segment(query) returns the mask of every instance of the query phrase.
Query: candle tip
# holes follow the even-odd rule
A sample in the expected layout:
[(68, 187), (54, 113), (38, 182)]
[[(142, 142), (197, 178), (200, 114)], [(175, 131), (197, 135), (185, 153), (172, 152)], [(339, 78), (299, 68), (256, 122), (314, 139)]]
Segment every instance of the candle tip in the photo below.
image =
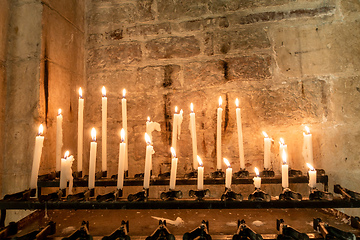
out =
[(39, 136), (43, 134), (43, 129), (44, 129), (42, 124), (41, 123), (39, 127), (38, 134)]
[(102, 88), (102, 96), (105, 97), (106, 97), (106, 89), (104, 85)]
[(235, 102), (237, 109), (239, 106), (239, 102), (238, 98), (236, 98)]
[(285, 145), (284, 139), (282, 138), (280, 138), (279, 144), (281, 145)]
[(122, 128), (120, 132), (121, 142), (124, 142), (125, 140), (125, 130)]
[(96, 140), (96, 132), (95, 128), (92, 128), (91, 133), (92, 140), (95, 142)]
[(310, 134), (310, 130), (308, 126), (305, 126), (305, 130), (307, 134)]
[(79, 91), (79, 97), (82, 98), (82, 88), (80, 86)]
[(123, 89), (123, 98), (125, 98), (126, 93), (126, 89)]
[(69, 151), (66, 151), (64, 156), (65, 160), (69, 155)]
[(149, 123), (150, 121), (150, 117), (148, 115), (147, 120)]
[(223, 106), (222, 105), (222, 99), (220, 95), (219, 100), (219, 107)]
[(311, 171), (314, 171), (315, 169), (311, 164), (307, 163), (306, 163), (308, 167)]
[(255, 173), (257, 177), (258, 177), (260, 173), (259, 172), (258, 168), (256, 166), (255, 168)]
[(227, 166), (229, 169), (230, 167), (230, 162), (225, 158), (223, 158), (224, 162)]
[(285, 149), (283, 149), (282, 156), (283, 164), (287, 164), (287, 157)]
[(178, 109), (177, 105), (176, 107), (175, 105), (175, 113), (177, 113)]
[(174, 148), (172, 146), (170, 149), (171, 151), (171, 155), (172, 153), (173, 158), (176, 158), (176, 153)]
[(151, 140), (149, 135), (146, 133), (145, 134), (145, 140), (149, 146), (151, 144)]
[(266, 132), (262, 131), (262, 135), (263, 134), (265, 138), (268, 138), (268, 136)]
[(200, 166), (202, 167), (203, 165), (203, 163), (200, 157), (197, 155), (197, 160)]
[(61, 114), (62, 111), (60, 107), (58, 110), (58, 115), (62, 115)]
[(194, 109), (193, 104), (192, 102), (190, 105), (190, 109), (192, 113), (194, 112), (193, 107)]

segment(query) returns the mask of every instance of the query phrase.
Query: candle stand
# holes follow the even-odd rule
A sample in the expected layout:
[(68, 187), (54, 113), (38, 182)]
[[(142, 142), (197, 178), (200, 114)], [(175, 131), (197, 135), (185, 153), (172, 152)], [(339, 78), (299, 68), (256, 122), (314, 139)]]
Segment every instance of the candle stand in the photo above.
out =
[(60, 189), (55, 192), (45, 195), (40, 195), (39, 197), (39, 201), (41, 202), (54, 201), (58, 201), (64, 196), (66, 196), (66, 189)]
[(271, 200), (271, 196), (259, 188), (255, 188), (255, 191), (249, 195), (248, 200), (253, 201), (265, 201), (269, 202)]
[(99, 171), (101, 172), (96, 172), (95, 175), (95, 179), (97, 180), (102, 178), (106, 178), (107, 176), (107, 171)]
[(292, 169), (290, 168), (288, 172), (289, 173), (289, 177), (295, 177), (302, 176), (302, 172), (299, 170)]
[(234, 173), (234, 176), (237, 178), (244, 178), (249, 176), (249, 172), (248, 171), (244, 169), (240, 169), (240, 171)]
[(342, 188), (340, 185), (336, 184), (338, 185), (334, 185), (334, 193), (341, 194), (345, 199), (350, 200), (360, 200), (360, 193), (355, 192), (345, 188)]
[(73, 172), (73, 174), (72, 174), (75, 180), (76, 179), (81, 179), (82, 177), (82, 171), (75, 171), (77, 172)]
[(113, 191), (106, 194), (102, 195), (100, 195), (96, 196), (96, 200), (99, 202), (101, 202), (114, 201), (116, 198), (116, 191)]
[(81, 226), (70, 235), (69, 236), (62, 239), (63, 240), (69, 240), (80, 239), (89, 240), (94, 238), (89, 234), (89, 221), (82, 221), (82, 222)]
[(232, 200), (242, 201), (243, 199), (243, 198), (241, 194), (242, 193), (235, 193), (235, 192), (230, 189), (232, 188), (225, 188), (225, 192), (223, 193), (221, 197), (221, 201), (225, 201)]
[(161, 179), (168, 178), (170, 178), (170, 172), (166, 172), (165, 173), (161, 173), (157, 176)]
[(90, 198), (95, 196), (95, 190), (93, 187), (92, 189), (88, 189), (83, 192), (78, 193), (76, 194), (68, 195), (67, 198), (68, 201), (88, 201)]
[(279, 200), (294, 200), (301, 201), (302, 199), (302, 195), (299, 193), (293, 191), (289, 188), (284, 188), (282, 193), (279, 196)]
[(292, 227), (287, 225), (288, 224), (284, 224), (284, 220), (282, 219), (277, 219), (276, 222), (276, 227), (279, 232), (279, 234), (277, 238), (277, 240), (287, 240), (291, 239), (302, 240), (310, 240), (309, 236), (305, 233), (302, 233)]
[(18, 232), (18, 223), (14, 222), (10, 222), (8, 226), (6, 227), (2, 226), (0, 233), (0, 239), (7, 239), (9, 236), (14, 235)]
[(360, 218), (356, 216), (351, 216), (351, 221), (350, 225), (354, 228), (360, 229)]
[(315, 169), (317, 173), (317, 175), (322, 176), (326, 174), (324, 169)]
[(209, 197), (210, 195), (210, 190), (208, 189), (204, 189), (206, 190), (190, 190), (189, 192), (189, 196), (192, 198), (196, 198), (196, 200), (201, 200), (206, 197)]
[(260, 173), (260, 177), (273, 177), (275, 176), (275, 172), (273, 170), (265, 169)]
[(147, 201), (149, 194), (149, 189), (143, 189), (143, 190), (135, 194), (129, 194), (127, 199), (128, 199), (129, 202), (138, 201)]
[(224, 178), (225, 177), (225, 173), (220, 169), (219, 169), (216, 171), (211, 173), (212, 178)]
[(198, 171), (197, 170), (193, 170), (189, 173), (185, 174), (185, 178), (197, 178)]
[(113, 240), (117, 239), (124, 240), (130, 240), (130, 236), (128, 235), (129, 229), (129, 221), (126, 221), (122, 220), (121, 225), (121, 226), (108, 236), (105, 236), (101, 239), (106, 240)]
[(253, 231), (250, 227), (247, 226), (244, 219), (240, 220), (238, 220), (238, 225), (237, 223), (238, 228), (236, 234), (234, 234), (232, 240), (241, 240), (245, 239), (256, 240), (263, 240), (262, 236)]
[(60, 177), (57, 177), (57, 173), (55, 172), (51, 172), (51, 173), (43, 175), (39, 175), (38, 177), (38, 181), (50, 181), (55, 179)]
[(314, 218), (313, 221), (313, 226), (314, 230), (319, 231), (324, 239), (339, 239), (350, 240), (357, 239), (355, 235), (353, 233), (347, 232), (344, 231), (329, 225), (329, 224), (324, 222), (319, 218)]
[(190, 232), (186, 232), (183, 236), (183, 240), (192, 240), (197, 238), (200, 240), (210, 240), (212, 239), (210, 235), (209, 234), (209, 222), (204, 220), (203, 219), (199, 227), (196, 228)]
[(170, 200), (181, 199), (183, 195), (182, 191), (178, 190), (180, 191), (172, 190), (170, 188), (170, 190), (166, 192), (162, 192), (160, 195), (160, 199), (165, 200)]
[(36, 195), (36, 189), (28, 189), (17, 193), (11, 194), (6, 194), (3, 199), (5, 200), (9, 200), (13, 201), (13, 200), (17, 201), (22, 200), (29, 200), (31, 196), (32, 197), (35, 197)]
[[(144, 177), (144, 173), (138, 173), (140, 174), (135, 174), (134, 177), (136, 179), (143, 179)], [(150, 175), (151, 175), (151, 174), (150, 173)]]
[(49, 235), (52, 235), (56, 233), (56, 223), (52, 221), (50, 221), (47, 225), (46, 227), (33, 231), (21, 236), (20, 238), (14, 238), (17, 239), (47, 239), (48, 234)]
[(171, 240), (175, 240), (175, 236), (172, 234), (170, 232), (166, 226), (166, 221), (159, 220), (159, 225), (152, 234), (145, 239), (146, 240), (157, 240), (162, 239)]
[(310, 190), (309, 199), (312, 200), (327, 200), (332, 201), (333, 199), (333, 194), (329, 192), (325, 192), (317, 189), (315, 188), (311, 188)]

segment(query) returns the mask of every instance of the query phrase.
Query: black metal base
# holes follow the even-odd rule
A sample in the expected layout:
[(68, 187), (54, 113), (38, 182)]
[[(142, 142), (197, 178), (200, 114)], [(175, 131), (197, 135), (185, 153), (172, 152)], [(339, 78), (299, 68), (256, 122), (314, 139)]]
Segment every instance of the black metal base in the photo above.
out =
[(166, 221), (159, 220), (159, 225), (153, 233), (153, 234), (145, 238), (147, 239), (144, 240), (175, 240), (175, 236), (172, 234), (170, 232), (166, 226)]
[(67, 200), (70, 201), (88, 201), (90, 198), (95, 196), (95, 189), (93, 188), (94, 189), (89, 189), (83, 192), (77, 193), (78, 194), (69, 195), (67, 196)]
[(214, 178), (224, 178), (225, 177), (225, 173), (220, 169), (219, 169), (216, 171), (211, 173), (211, 177)]
[(116, 199), (115, 192), (116, 191), (112, 191), (112, 192), (102, 195), (98, 195), (96, 198), (97, 201), (100, 202), (114, 201)]
[(354, 228), (360, 229), (360, 218), (356, 216), (351, 216), (351, 226)]
[(321, 191), (315, 188), (312, 188), (310, 192), (309, 199), (312, 200), (325, 200), (332, 201), (333, 199), (333, 194), (329, 192), (327, 192)]
[(232, 240), (263, 240), (262, 236), (259, 234), (255, 232), (248, 226), (246, 224), (244, 219), (240, 220), (242, 221), (238, 220), (238, 225), (237, 223), (238, 228), (237, 232), (233, 236)]
[(170, 172), (166, 172), (165, 173), (161, 173), (157, 176), (161, 179), (168, 178), (170, 178)]
[(302, 176), (302, 172), (300, 170), (290, 169), (289, 168), (288, 173), (289, 177), (297, 177)]
[(186, 232), (183, 236), (183, 240), (192, 240), (196, 239), (203, 240), (210, 240), (212, 239), (210, 235), (209, 234), (209, 222), (204, 220), (202, 220), (201, 225), (190, 232)]
[(180, 191), (170, 190), (166, 192), (163, 192), (160, 194), (160, 198), (163, 200), (170, 200), (181, 199), (183, 195), (182, 191)]
[(185, 178), (197, 178), (197, 175), (198, 171), (196, 170), (194, 170), (189, 173), (185, 174)]
[(50, 181), (56, 179), (57, 175), (56, 176), (56, 172), (51, 172), (51, 173), (43, 175), (39, 175), (38, 177), (38, 181)]
[(324, 239), (336, 239), (353, 240), (357, 239), (355, 235), (354, 234), (350, 232), (346, 232), (340, 229), (330, 225), (329, 224), (324, 222), (319, 218), (314, 218), (313, 221), (313, 226), (314, 230), (319, 231)]
[(234, 176), (237, 178), (244, 178), (249, 176), (249, 172), (248, 171), (244, 169), (240, 169), (240, 171), (234, 173)]
[[(134, 178), (139, 179), (143, 179), (144, 177), (144, 173), (138, 173), (140, 174), (136, 174), (135, 173)], [(152, 176), (152, 170), (150, 170), (150, 176)]]
[(290, 240), (294, 239), (301, 240), (310, 240), (309, 236), (305, 233), (300, 232), (292, 227), (286, 224), (285, 224), (283, 219), (277, 219), (276, 222), (276, 228), (279, 232), (278, 237), (277, 235), (277, 240)]
[(82, 177), (82, 171), (76, 171), (78, 172), (73, 172), (72, 177), (73, 175), (74, 179), (81, 179)]
[(351, 200), (359, 201), (360, 199), (360, 193), (344, 188), (341, 187), (341, 185), (337, 184), (335, 185), (334, 186), (334, 193), (341, 194), (344, 199)]
[(138, 201), (147, 201), (149, 194), (149, 189), (143, 189), (143, 190), (135, 194), (129, 194), (127, 199), (128, 199), (129, 202)]
[(128, 178), (129, 176), (128, 171), (127, 169), (124, 173), (124, 178)]
[(318, 176), (322, 176), (326, 175), (326, 174), (324, 169), (316, 169), (316, 170)]
[(38, 197), (40, 202), (54, 201), (58, 201), (64, 196), (66, 196), (66, 189), (59, 189), (58, 191), (45, 195), (41, 195)]
[(82, 221), (81, 227), (76, 230), (70, 235), (67, 237), (61, 239), (64, 240), (69, 240), (80, 239), (87, 240), (91, 240), (94, 238), (90, 235), (89, 230), (89, 221)]
[(262, 177), (273, 177), (275, 176), (275, 172), (273, 170), (265, 169), (260, 173), (261, 178)]
[(13, 200), (17, 201), (21, 201), (26, 200), (27, 202), (30, 198), (31, 197), (35, 197), (36, 195), (36, 189), (28, 189), (17, 193), (11, 194), (9, 194), (5, 195), (3, 199), (5, 200), (9, 200), (13, 201)]
[(209, 197), (210, 195), (210, 190), (208, 189), (204, 189), (206, 190), (190, 190), (189, 192), (189, 196), (192, 198), (196, 198), (196, 200), (201, 200), (206, 197)]
[(123, 189), (117, 189), (115, 192), (115, 196), (116, 198), (120, 198), (123, 197)]
[(62, 171), (56, 171), (55, 174), (56, 178), (60, 178), (60, 172)]
[(129, 221), (126, 221), (122, 220), (121, 225), (118, 229), (115, 230), (112, 234), (108, 236), (105, 236), (101, 239), (104, 240), (113, 240), (117, 239), (122, 240), (130, 240), (130, 236), (128, 235), (129, 229)]
[(96, 172), (95, 175), (95, 179), (97, 180), (102, 178), (106, 178), (107, 176), (107, 171), (99, 171), (101, 172)]
[(289, 188), (285, 188), (284, 190), (283, 188), (283, 192), (279, 195), (279, 200), (294, 200), (301, 201), (302, 199), (302, 195), (300, 193), (294, 192), (290, 189)]
[(255, 188), (255, 191), (249, 195), (248, 200), (253, 201), (265, 201), (269, 202), (271, 200), (271, 196), (270, 195), (265, 193), (264, 191), (259, 188)]
[(242, 195), (240, 194), (242, 193), (236, 193), (229, 188), (225, 188), (225, 192), (223, 193), (221, 197), (221, 201), (225, 201), (232, 200), (242, 201), (243, 199)]

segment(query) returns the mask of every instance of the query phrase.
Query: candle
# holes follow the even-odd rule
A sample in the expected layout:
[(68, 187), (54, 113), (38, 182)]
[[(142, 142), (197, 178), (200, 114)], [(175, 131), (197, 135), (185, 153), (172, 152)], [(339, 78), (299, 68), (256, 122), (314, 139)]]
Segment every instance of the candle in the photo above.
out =
[[(122, 123), (125, 135), (125, 143), (128, 143), (128, 139), (127, 122), (127, 102), (125, 97), (126, 93), (126, 91), (127, 90), (123, 89), (122, 107)], [(126, 145), (125, 148), (125, 161), (124, 170), (127, 171), (128, 171), (128, 145)]]
[(103, 172), (107, 171), (107, 104), (106, 89), (103, 85), (102, 92), (102, 170)]
[(125, 135), (125, 130), (123, 129), (121, 129), (120, 134), (121, 138), (121, 142), (119, 146), (119, 155), (118, 170), (117, 189), (123, 189), (124, 175), (125, 158), (126, 148)]
[(154, 130), (159, 131), (161, 131), (161, 127), (159, 123), (150, 121), (150, 117), (148, 115), (146, 125), (146, 132), (149, 136), (151, 140), (152, 143), (152, 133)]
[(271, 138), (269, 138), (265, 131), (262, 132), (264, 136), (264, 169), (269, 169), (270, 167), (270, 156), (271, 142)]
[(222, 117), (222, 113), (223, 109), (221, 107), (222, 103), (222, 99), (220, 95), (219, 100), (219, 107), (217, 110), (217, 146), (216, 150), (217, 154), (217, 170), (221, 170), (221, 131)]
[(72, 171), (71, 167), (74, 160), (73, 156), (69, 156), (69, 151), (66, 151), (64, 158), (61, 159), (61, 164), (60, 183), (60, 189), (64, 189), (67, 187), (67, 183), (69, 180), (69, 191), (70, 195), (72, 193), (73, 181)]
[(244, 151), (243, 144), (243, 138), (242, 127), (241, 114), (241, 110), (239, 107), (239, 101), (237, 97), (235, 101), (236, 105), (236, 115), (237, 125), (238, 137), (239, 153), (240, 165), (240, 169), (245, 169)]
[(149, 187), (150, 181), (150, 171), (152, 159), (151, 160), (153, 152), (154, 154), (153, 147), (152, 145), (151, 147), (151, 141), (149, 136), (146, 132), (145, 135), (145, 141), (147, 142), (146, 153), (145, 163), (144, 178), (143, 188), (146, 189), (150, 188)]
[(38, 134), (38, 136), (36, 136), (35, 143), (35, 147), (34, 151), (33, 160), (32, 170), (30, 182), (30, 188), (33, 189), (37, 188), (37, 182), (39, 169), (42, 151), (44, 139), (44, 136), (42, 136), (43, 132), (43, 126), (44, 125), (40, 124)]
[(197, 160), (197, 140), (196, 131), (195, 114), (193, 108), (193, 103), (191, 103), (190, 106), (191, 111), (190, 116), (189, 128), (190, 130), (192, 140), (193, 158), (193, 169), (195, 170), (197, 166), (198, 161)]
[[(286, 154), (288, 157), (288, 152), (287, 145), (285, 143), (283, 138), (280, 138), (279, 143), (279, 156), (281, 156), (281, 154), (283, 151), (284, 149)], [(280, 161), (280, 166), (282, 166), (282, 161)]]
[(311, 164), (307, 163), (307, 165), (309, 169), (308, 173), (309, 175), (309, 187), (314, 188), (316, 188), (317, 177), (317, 173), (313, 166)]
[(283, 164), (282, 167), (282, 187), (284, 188), (288, 188), (288, 173), (287, 156), (285, 150), (283, 150), (282, 155)]
[(172, 148), (171, 147), (172, 159), (171, 167), (170, 178), (170, 187), (169, 185), (170, 190), (174, 190), (175, 189), (176, 179), (177, 168), (178, 158), (176, 158), (176, 154), (174, 149)]
[(303, 155), (305, 162), (309, 163), (309, 164), (313, 165), (313, 151), (312, 138), (312, 134), (310, 134), (310, 130), (306, 125), (305, 127), (305, 131), (307, 131), (303, 133), (304, 137), (303, 151)]
[(90, 145), (90, 154), (89, 171), (88, 188), (92, 190), (95, 186), (95, 178), (96, 160), (96, 153), (97, 149), (96, 136), (96, 132), (95, 128), (92, 128), (91, 133), (92, 141)]
[(82, 90), (80, 86), (79, 91), (78, 112), (78, 144), (77, 151), (78, 149), (77, 158), (78, 158), (77, 163), (77, 171), (80, 172), (82, 171), (83, 152), (83, 116), (84, 104), (84, 100), (82, 97)]
[(199, 165), (198, 167), (197, 182), (197, 186), (198, 190), (203, 190), (204, 178), (204, 170), (203, 163), (200, 157), (198, 156), (197, 155), (197, 160)]
[(58, 112), (57, 121), (56, 138), (56, 171), (60, 171), (61, 167), (61, 161), (60, 163), (61, 155), (61, 151), (63, 144), (63, 136), (62, 125), (63, 117), (61, 113), (61, 109), (59, 109)]
[(224, 162), (227, 166), (226, 172), (225, 185), (226, 188), (231, 188), (232, 176), (232, 169), (229, 162), (226, 158), (222, 159), (224, 160)]
[(261, 178), (259, 176), (259, 171), (255, 166), (255, 171), (256, 175), (253, 179), (255, 188), (259, 188), (260, 190), (261, 184)]
[(177, 143), (177, 139), (180, 139), (181, 125), (183, 118), (183, 110), (180, 110), (180, 112), (178, 115), (177, 111), (178, 109), (176, 105), (175, 110), (173, 122), (172, 140), (172, 146), (174, 149), (176, 153), (177, 151), (177, 146), (176, 148)]

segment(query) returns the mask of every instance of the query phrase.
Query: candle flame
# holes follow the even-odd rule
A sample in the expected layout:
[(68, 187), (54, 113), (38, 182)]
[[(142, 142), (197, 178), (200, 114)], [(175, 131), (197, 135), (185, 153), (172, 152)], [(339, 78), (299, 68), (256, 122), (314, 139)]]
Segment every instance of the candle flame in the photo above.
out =
[(151, 140), (148, 134), (146, 132), (145, 135), (145, 140), (149, 146), (151, 144)]
[(64, 157), (65, 160), (69, 155), (69, 151), (66, 151)]
[(305, 126), (305, 128), (306, 134), (310, 134), (310, 130), (309, 127)]
[(80, 86), (79, 91), (79, 97), (82, 98), (82, 90)]
[(203, 165), (203, 163), (200, 157), (197, 155), (197, 160), (200, 166), (202, 167)]
[(122, 128), (120, 132), (121, 142), (124, 142), (125, 140), (125, 130)]
[(170, 148), (171, 152), (173, 158), (176, 158), (176, 153), (174, 148), (172, 147)]
[(280, 138), (279, 144), (281, 145), (285, 145), (284, 139), (282, 138)]
[(177, 105), (176, 107), (175, 105), (175, 113), (177, 113), (178, 109)]
[(123, 89), (123, 98), (125, 98), (126, 93), (126, 89)]
[(102, 96), (105, 97), (106, 97), (106, 89), (104, 85), (102, 88)]
[(227, 166), (229, 168), (230, 168), (230, 164), (228, 160), (225, 158), (223, 158), (224, 162)]
[(259, 177), (259, 173), (260, 174), (258, 169), (259, 168), (255, 167), (255, 173), (257, 177)]
[(306, 163), (308, 167), (311, 171), (315, 171), (315, 169), (311, 164), (307, 163)]
[(92, 128), (91, 133), (92, 140), (95, 142), (96, 140), (96, 132), (95, 128)]
[(222, 103), (222, 99), (220, 95), (219, 100), (219, 106), (221, 109)]
[(239, 106), (239, 102), (238, 98), (236, 98), (235, 102), (237, 109)]
[(60, 109), (58, 109), (58, 115), (61, 115), (62, 110)]
[(193, 113), (194, 112), (193, 107), (194, 109), (193, 104), (192, 102), (190, 105), (191, 112)]
[(287, 164), (287, 157), (285, 149), (283, 149), (282, 157), (283, 163), (283, 164)]
[(41, 123), (39, 127), (38, 134), (39, 136), (43, 134), (43, 126)]
[(268, 136), (266, 132), (262, 131), (262, 135), (263, 134), (265, 138), (268, 138)]
[(147, 120), (149, 123), (150, 121), (150, 117), (148, 115)]

